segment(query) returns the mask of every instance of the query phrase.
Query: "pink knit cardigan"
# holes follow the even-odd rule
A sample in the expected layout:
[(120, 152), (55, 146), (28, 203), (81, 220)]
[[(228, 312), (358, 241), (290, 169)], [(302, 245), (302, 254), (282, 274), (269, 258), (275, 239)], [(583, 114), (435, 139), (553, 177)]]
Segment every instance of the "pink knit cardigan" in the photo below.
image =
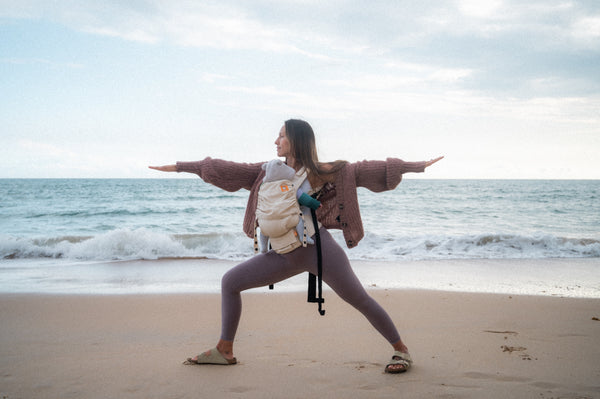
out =
[[(374, 192), (380, 192), (394, 189), (401, 181), (403, 173), (412, 172), (423, 172), (425, 168), (425, 162), (407, 162), (394, 158), (389, 158), (385, 161), (364, 161), (353, 163), (349, 163), (338, 173), (332, 191), (320, 198), (322, 205), (317, 211), (317, 217), (324, 227), (342, 230), (348, 248), (355, 247), (363, 237), (364, 233), (357, 196), (357, 187), (364, 187)], [(230, 192), (247, 189), (250, 193), (243, 223), (243, 230), (247, 236), (252, 238), (254, 234), (254, 225), (258, 191), (265, 173), (260, 166), (264, 163), (239, 163), (209, 158), (194, 162), (177, 162), (177, 171), (195, 173), (206, 182)]]

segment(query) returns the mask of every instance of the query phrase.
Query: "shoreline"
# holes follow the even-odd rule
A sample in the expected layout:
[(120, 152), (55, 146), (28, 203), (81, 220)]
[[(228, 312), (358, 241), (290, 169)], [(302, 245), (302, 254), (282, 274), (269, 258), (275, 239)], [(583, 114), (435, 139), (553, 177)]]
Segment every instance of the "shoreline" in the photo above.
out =
[(144, 398), (240, 397), (249, 398), (299, 398), (326, 392), (333, 397), (358, 398), (432, 397), (495, 398), (524, 398), (539, 397), (592, 398), (600, 396), (600, 320), (600, 299), (569, 298), (415, 290), (369, 289), (369, 293), (386, 309), (395, 322), (415, 361), (414, 367), (407, 374), (389, 375), (382, 371), (392, 353), (390, 347), (360, 314), (331, 292), (325, 295), (325, 317), (319, 316), (315, 305), (306, 303), (305, 293), (251, 292), (243, 293), (244, 308), (234, 351), (240, 363), (235, 366), (182, 366), (183, 359), (213, 347), (220, 332), (220, 294), (65, 295), (61, 294), (0, 294), (0, 396), (10, 399), (24, 397), (50, 398), (59, 397), (90, 398), (117, 397)]
[[(550, 296), (584, 298), (600, 298), (600, 258), (545, 258), (541, 259), (465, 259), (409, 261), (351, 261), (352, 267), (365, 288), (410, 290), (414, 289), (452, 292)], [(188, 294), (219, 293), (222, 274), (241, 261), (208, 259), (179, 259), (100, 261), (81, 262), (57, 259), (42, 260), (19, 261), (10, 260), (0, 263), (0, 278), (3, 282), (0, 293), (47, 294), (115, 295), (124, 294)], [(307, 274), (303, 273), (275, 285), (275, 292), (305, 292)], [(260, 287), (249, 292), (267, 292), (267, 287)], [(331, 291), (325, 282), (324, 291)]]

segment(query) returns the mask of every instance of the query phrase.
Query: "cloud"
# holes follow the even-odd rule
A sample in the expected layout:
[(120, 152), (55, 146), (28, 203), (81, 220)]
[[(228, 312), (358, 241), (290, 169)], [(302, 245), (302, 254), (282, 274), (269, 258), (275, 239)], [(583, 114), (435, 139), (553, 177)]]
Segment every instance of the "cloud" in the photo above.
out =
[(284, 33), (275, 27), (268, 27), (244, 14), (241, 10), (224, 5), (213, 6), (199, 4), (194, 6), (180, 7), (174, 7), (170, 5), (161, 7), (161, 16), (157, 21), (157, 27), (170, 39), (179, 45), (199, 47), (209, 47), (229, 49), (256, 49), (268, 51), (279, 51), (286, 46), (285, 41), (281, 39)]
[(76, 69), (85, 67), (84, 65), (79, 63), (61, 62), (52, 61), (47, 59), (37, 58), (0, 58), (0, 63), (12, 64), (17, 65), (36, 65), (34, 64), (42, 65), (46, 65), (54, 67), (63, 68)]
[(140, 43), (156, 44), (161, 40), (159, 36), (149, 31), (135, 28), (133, 29), (128, 28), (122, 29), (104, 26), (100, 27), (89, 26), (82, 29), (86, 32), (105, 36), (116, 37), (131, 41), (142, 42)]
[(588, 47), (592, 49), (599, 50), (600, 48), (600, 15), (593, 16), (589, 16), (583, 17), (577, 20), (572, 24), (570, 33), (572, 38), (578, 43), (585, 47)]
[(98, 2), (91, 0), (48, 2), (37, 0), (23, 0), (18, 2), (5, 2), (0, 8), (0, 16), (27, 18), (44, 18), (56, 21), (81, 31), (150, 44), (167, 43), (190, 47), (238, 50), (249, 50), (300, 55), (325, 61), (339, 61), (349, 55), (394, 55), (419, 54), (420, 47), (434, 58), (439, 46), (443, 54), (450, 55), (454, 46), (466, 46), (471, 60), (476, 56), (477, 46), (485, 46), (483, 50), (512, 47), (512, 53), (517, 54), (533, 49), (560, 48), (565, 50), (599, 48), (600, 6), (580, 1), (546, 0), (533, 0), (525, 2), (514, 0), (452, 0), (437, 2), (374, 2), (367, 5), (360, 1), (279, 1), (257, 0), (252, 2), (225, 0), (219, 2), (169, 1), (165, 0), (109, 1)]
[(231, 76), (222, 74), (210, 73), (203, 73), (200, 79), (200, 81), (207, 83), (214, 83), (218, 81), (229, 80), (231, 79)]
[[(530, 0), (526, 2), (515, 0), (457, 0), (453, 2), (439, 2), (424, 11), (414, 19), (415, 23), (406, 27), (421, 33), (412, 36), (416, 41), (430, 49), (434, 42), (446, 43), (459, 38), (461, 44), (478, 43), (484, 51), (494, 47), (510, 47), (516, 55), (525, 49), (534, 50), (547, 49), (568, 51), (590, 48), (593, 40), (598, 38), (600, 11), (600, 3), (580, 1), (546, 0)], [(594, 44), (597, 50), (600, 44), (597, 39)]]
[(39, 0), (24, 0), (20, 2), (13, 2), (0, 6), (0, 17), (39, 19), (43, 18), (63, 24), (75, 30), (93, 34), (120, 38), (124, 40), (152, 44), (166, 43), (186, 47), (210, 48), (236, 50), (254, 50), (281, 53), (296, 53), (309, 57), (327, 60), (331, 59), (324, 53), (312, 51), (302, 36), (298, 36), (283, 23), (265, 22), (260, 16), (249, 11), (247, 4), (232, 2), (205, 2), (183, 1), (173, 2), (164, 0), (127, 2), (113, 1), (96, 2), (91, 0), (54, 2), (50, 4)]
[(458, 7), (461, 12), (465, 15), (471, 17), (483, 18), (488, 17), (494, 16), (504, 3), (500, 0), (459, 0), (458, 3)]
[(351, 118), (374, 119), (394, 115), (398, 118), (410, 117), (426, 118), (430, 117), (441, 118), (445, 117), (469, 120), (503, 120), (515, 123), (571, 124), (580, 128), (591, 129), (595, 126), (600, 126), (600, 116), (597, 112), (600, 107), (600, 95), (572, 97), (564, 96), (543, 96), (530, 98), (508, 97), (496, 97), (475, 91), (461, 89), (460, 85), (455, 83), (459, 76), (468, 76), (468, 72), (440, 71), (425, 74), (420, 78), (380, 74), (376, 75), (360, 75), (353, 78), (343, 77), (338, 80), (325, 80), (317, 83), (318, 89), (308, 86), (305, 91), (283, 90), (275, 86), (224, 85), (218, 86), (220, 90), (236, 94), (240, 104), (246, 108), (265, 110), (285, 115), (291, 109), (320, 118), (341, 120)]

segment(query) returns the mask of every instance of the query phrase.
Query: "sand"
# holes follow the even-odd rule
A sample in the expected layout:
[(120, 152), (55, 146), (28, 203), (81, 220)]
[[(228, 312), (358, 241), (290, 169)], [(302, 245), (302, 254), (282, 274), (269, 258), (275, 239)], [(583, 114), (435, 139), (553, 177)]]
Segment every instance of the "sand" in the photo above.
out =
[(219, 332), (221, 298), (217, 294), (161, 295), (44, 295), (0, 294), (0, 398), (310, 398), (600, 398), (600, 320), (600, 299), (585, 299), (407, 290), (388, 290), (375, 288), (368, 291), (389, 311), (416, 361), (409, 373), (398, 375), (383, 374), (384, 365), (392, 353), (388, 345), (361, 315), (330, 292), (326, 291), (326, 317), (319, 316), (315, 305), (305, 303), (304, 294), (263, 291), (244, 293), (244, 309), (235, 349), (239, 364), (234, 366), (184, 366), (182, 360), (215, 345)]

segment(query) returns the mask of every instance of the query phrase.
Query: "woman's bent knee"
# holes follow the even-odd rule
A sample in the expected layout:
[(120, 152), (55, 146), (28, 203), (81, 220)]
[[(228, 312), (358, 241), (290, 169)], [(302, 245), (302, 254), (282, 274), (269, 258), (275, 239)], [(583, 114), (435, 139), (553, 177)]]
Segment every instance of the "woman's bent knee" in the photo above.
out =
[(238, 280), (235, 276), (235, 274), (232, 269), (230, 270), (224, 274), (221, 280), (221, 292), (224, 293), (239, 293), (240, 291), (237, 287), (237, 280)]

